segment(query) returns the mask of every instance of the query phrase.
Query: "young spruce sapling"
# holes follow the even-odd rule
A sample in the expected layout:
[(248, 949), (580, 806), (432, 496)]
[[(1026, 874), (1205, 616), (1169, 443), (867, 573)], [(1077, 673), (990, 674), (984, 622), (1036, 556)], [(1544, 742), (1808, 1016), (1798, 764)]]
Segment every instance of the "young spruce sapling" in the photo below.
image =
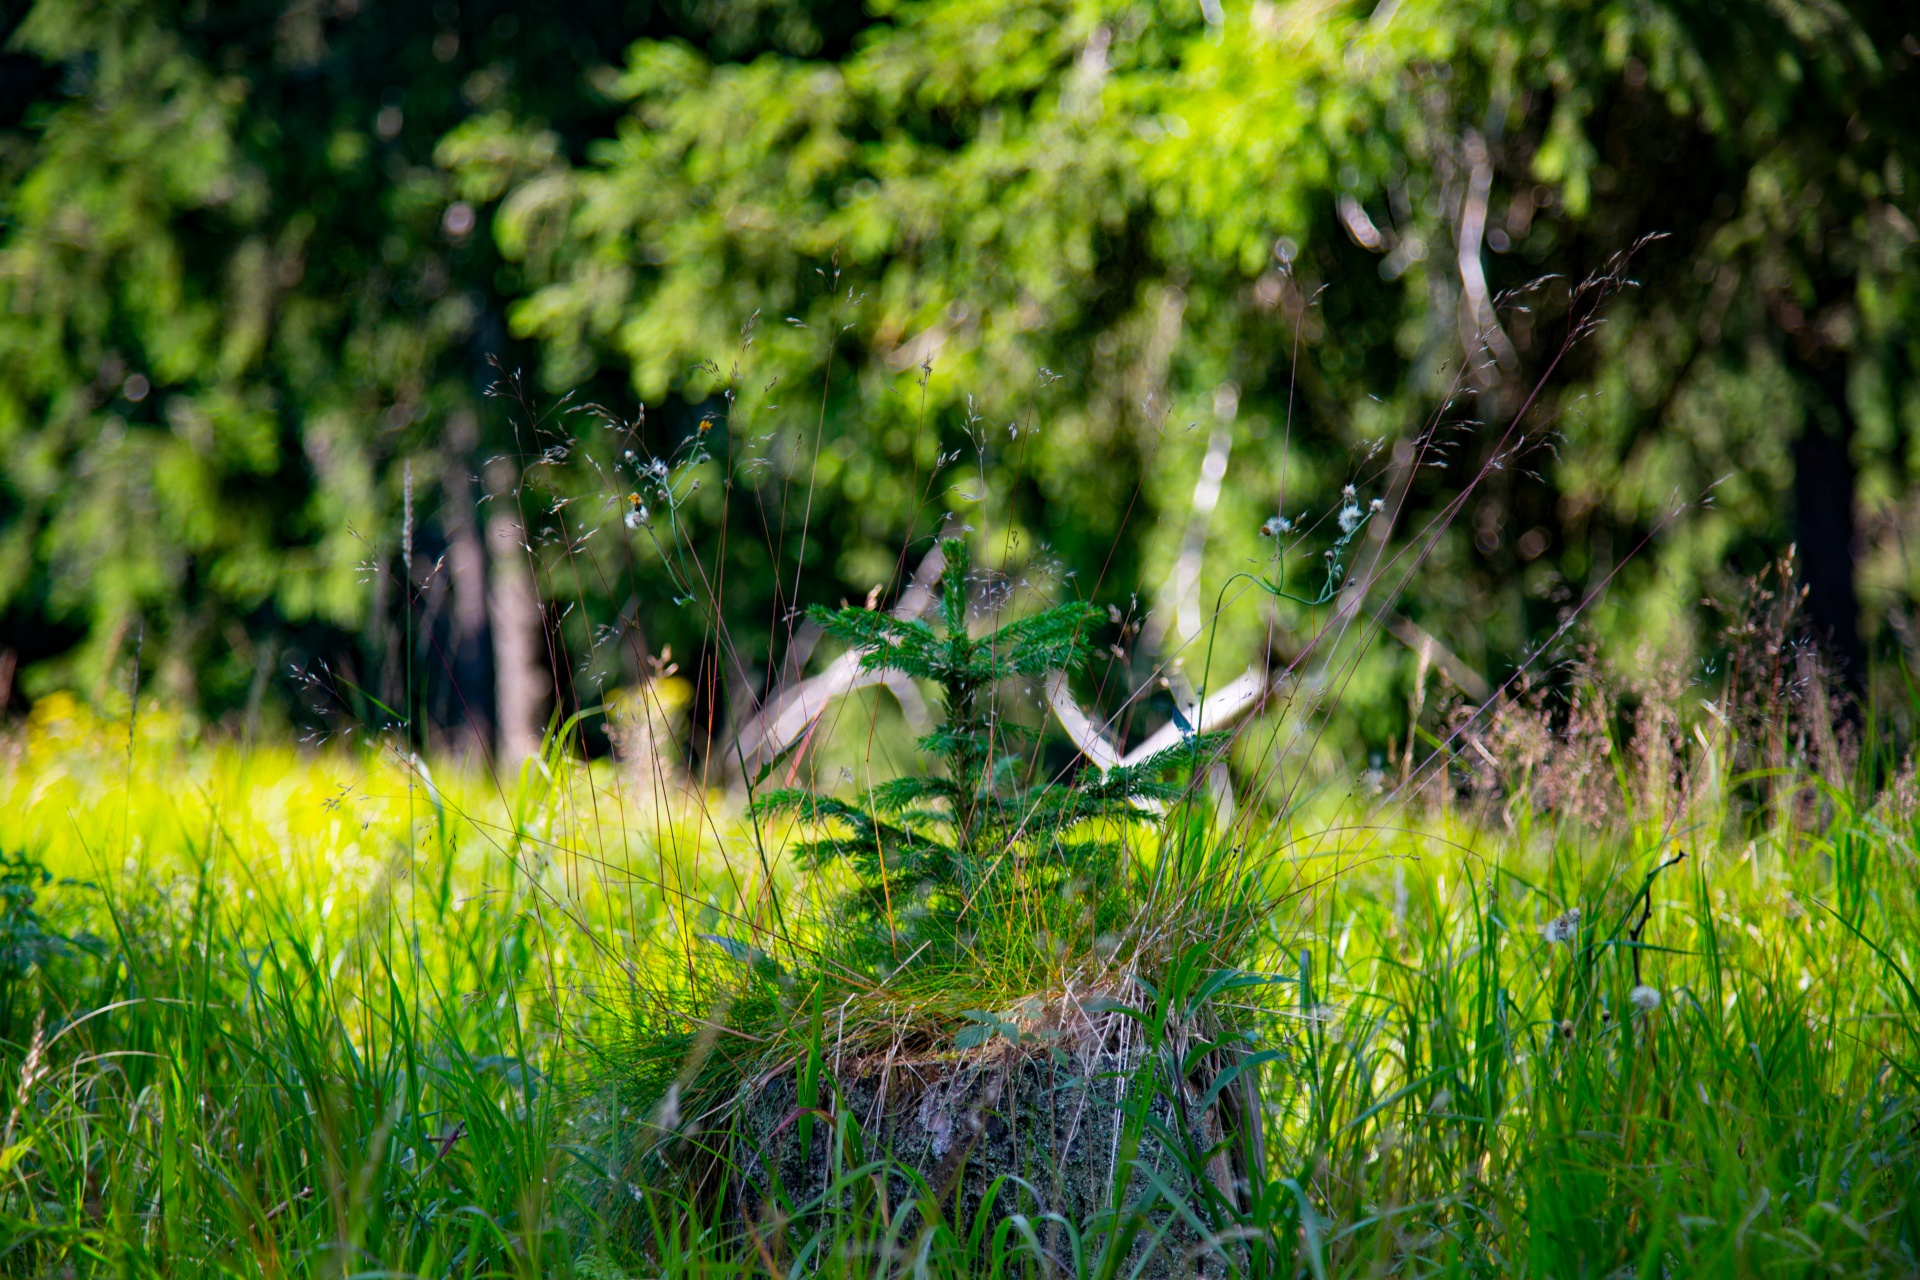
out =
[(1068, 777), (1032, 780), (1026, 756), (1011, 747), (1034, 732), (1002, 716), (998, 686), (1010, 679), (1034, 681), (1084, 668), (1091, 654), (1090, 636), (1105, 612), (1088, 602), (1065, 602), (975, 635), (969, 621), (969, 555), (963, 540), (946, 539), (937, 624), (867, 608), (811, 609), (810, 616), (824, 631), (858, 652), (863, 670), (893, 672), (937, 685), (944, 705), (944, 723), (917, 742), (939, 768), (860, 789), (850, 801), (795, 787), (769, 792), (754, 806), (757, 815), (791, 813), (815, 833), (798, 851), (816, 869), (844, 861), (854, 873), (855, 887), (841, 904), (841, 939), (864, 965), (887, 971), (913, 959), (963, 962), (987, 933), (1042, 924), (1075, 885), (1116, 904), (1123, 850), (1112, 834), (1128, 825), (1150, 823), (1181, 788), (1165, 779), (1217, 746), (1220, 735), (1187, 735), (1181, 742), (1131, 766), (1087, 767)]

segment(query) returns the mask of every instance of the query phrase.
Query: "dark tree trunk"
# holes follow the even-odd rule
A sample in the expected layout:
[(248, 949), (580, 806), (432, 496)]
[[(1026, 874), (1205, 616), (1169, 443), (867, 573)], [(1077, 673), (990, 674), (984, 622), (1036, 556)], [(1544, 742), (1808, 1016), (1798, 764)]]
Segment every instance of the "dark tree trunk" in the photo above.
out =
[(1797, 359), (1808, 401), (1802, 433), (1795, 447), (1794, 517), (1800, 567), (1806, 591), (1806, 613), (1809, 624), (1837, 679), (1856, 699), (1865, 691), (1866, 659), (1859, 628), (1856, 576), (1855, 470), (1850, 453), (1854, 423), (1847, 396), (1847, 363), (1844, 353), (1829, 351)]

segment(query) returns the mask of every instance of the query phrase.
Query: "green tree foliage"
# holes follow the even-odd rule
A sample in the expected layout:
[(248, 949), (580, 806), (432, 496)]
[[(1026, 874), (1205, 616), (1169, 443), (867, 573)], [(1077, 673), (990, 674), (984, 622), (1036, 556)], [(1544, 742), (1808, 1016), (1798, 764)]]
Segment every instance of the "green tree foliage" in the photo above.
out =
[[(1211, 581), (1242, 567), (1263, 507), (1320, 505), (1357, 472), (1406, 491), (1401, 527), (1458, 516), (1409, 583), (1409, 609), (1495, 676), (1595, 592), (1602, 631), (1684, 652), (1703, 620), (1698, 605), (1797, 535), (1811, 563), (1814, 612), (1848, 660), (1854, 466), (1868, 476), (1860, 518), (1895, 528), (1916, 404), (1912, 389), (1913, 59), (1899, 6), (1509, 4), (1502, 1), (1316, 7), (919, 4), (892, 8), (846, 59), (719, 65), (679, 45), (636, 45), (619, 85), (631, 114), (590, 165), (517, 188), (501, 210), (503, 250), (528, 264), (531, 293), (511, 321), (546, 350), (556, 386), (611, 363), (647, 398), (712, 385), (676, 372), (727, 343), (743, 312), (794, 320), (756, 351), (750, 382), (827, 390), (827, 453), (789, 447), (741, 490), (797, 525), (776, 495), (808, 476), (849, 500), (829, 507), (843, 581), (876, 576), (915, 521), (949, 508), (1012, 524), (1016, 542), (1094, 565), (1117, 538), (1116, 572), (1161, 581), (1176, 547), (1209, 422), (1230, 436), (1233, 482), (1212, 521)], [(1596, 333), (1569, 352), (1565, 339), (1580, 281), (1624, 264), (1640, 288), (1616, 291)], [(918, 485), (945, 448), (990, 454), (984, 485), (956, 470), (928, 503)], [(1879, 616), (1912, 595), (1884, 552), (1865, 566)], [(1411, 437), (1449, 402), (1405, 466), (1367, 460), (1376, 441)], [(811, 430), (811, 403), (786, 426), (801, 441)]]
[[(490, 353), (516, 360), (498, 317), (517, 289), (517, 267), (501, 263), (482, 210), (461, 202), (433, 158), (437, 140), (464, 120), (506, 113), (535, 129), (511, 161), (517, 174), (565, 160), (611, 124), (610, 102), (594, 85), (632, 36), (692, 38), (715, 56), (830, 51), (844, 30), (780, 0), (704, 14), (700, 5), (493, 3), (280, 5), (46, 0), (0, 8), (9, 83), (30, 89), (0, 98), (0, 646), (20, 653), (31, 691), (68, 683), (93, 692), (131, 657), (136, 633), (171, 694), (217, 713), (285, 689), (286, 665), (331, 662), (341, 691), (365, 686), (399, 706), (404, 593), (430, 610), (438, 552), (473, 516), (473, 495), (441, 494), (442, 475), (477, 471), (488, 455), (517, 447), (508, 422), (483, 404)], [(416, 572), (403, 591), (401, 557), (407, 464), (416, 476)], [(423, 626), (415, 664), (427, 673), (450, 663)]]
[[(1629, 643), (1650, 633), (1683, 642), (1699, 621), (1698, 598), (1797, 537), (1815, 621), (1855, 670), (1854, 531), (1876, 533), (1861, 571), (1871, 628), (1911, 599), (1915, 583), (1892, 534), (1912, 474), (1906, 441), (1920, 420), (1913, 279), (1919, 138), (1911, 109), (1919, 50), (1905, 6), (1866, 3), (1600, 6), (1496, 3), (1403, 6), (1311, 30), (1253, 21), (1218, 45), (1196, 47), (1194, 129), (1177, 168), (1198, 221), (1226, 229), (1251, 254), (1265, 186), (1259, 167), (1235, 163), (1247, 138), (1316, 136), (1329, 148), (1314, 240), (1295, 275), (1305, 292), (1327, 285), (1316, 369), (1336, 397), (1351, 402), (1381, 378), (1380, 354), (1395, 347), (1413, 366), (1449, 349), (1481, 364), (1469, 381), (1480, 417), (1502, 424), (1560, 350), (1554, 318), (1566, 287), (1627, 250), (1638, 287), (1618, 294), (1596, 339), (1560, 364), (1535, 421), (1552, 421), (1553, 452), (1480, 485), (1468, 510), (1466, 558), (1511, 584), (1499, 642), (1511, 652), (1652, 538), (1603, 608), (1605, 629)], [(1388, 342), (1363, 317), (1383, 312), (1360, 249), (1373, 253), (1426, 321)], [(1523, 289), (1505, 314), (1477, 309), (1460, 262), (1485, 244), (1486, 297)], [(1311, 46), (1324, 50), (1313, 76), (1288, 75)], [(1712, 499), (1671, 524), (1667, 515), (1711, 489)], [(1561, 281), (1524, 291), (1543, 272)], [(1486, 457), (1469, 444), (1469, 469)]]
[[(1327, 516), (1347, 483), (1386, 497), (1398, 531), (1444, 526), (1418, 560), (1397, 562), (1404, 610), (1496, 680), (1578, 609), (1608, 636), (1690, 652), (1709, 596), (1797, 539), (1816, 622), (1852, 671), (1856, 617), (1877, 641), (1920, 590), (1902, 553), (1915, 422), (1916, 37), (1904, 5), (1771, 0), (1595, 6), (1564, 0), (1389, 0), (1388, 4), (879, 2), (866, 10), (770, 4), (548, 14), (528, 5), (273, 12), (42, 0), (11, 43), (60, 75), (37, 90), (9, 134), (0, 236), (0, 420), (6, 617), (43, 636), (41, 682), (93, 678), (141, 621), (215, 704), (252, 678), (235, 641), (312, 627), (356, 637), (362, 667), (391, 666), (395, 613), (352, 568), (395, 559), (403, 462), (436, 477), (455, 415), (476, 410), (482, 351), (538, 363), (551, 390), (581, 388), (634, 429), (614, 432), (486, 412), (471, 469), (495, 451), (546, 469), (524, 509), (575, 678), (621, 674), (595, 636), (617, 624), (706, 655), (708, 702), (753, 696), (779, 660), (802, 583), (864, 593), (953, 515), (986, 532), (1008, 569), (1043, 560), (1155, 594), (1157, 652), (1298, 653), (1317, 616), (1287, 600), (1231, 605), (1218, 638), (1166, 622), (1181, 590), (1204, 597), (1260, 560), (1264, 519)], [(623, 525), (622, 452), (676, 459), (698, 435), (702, 459), (678, 551)], [(1596, 329), (1568, 350), (1587, 278), (1630, 255)], [(1391, 679), (1353, 690), (1365, 735), (1384, 741), (1401, 712)]]
[[(1133, 135), (1096, 111), (1057, 110), (1064, 83), (1094, 24), (1041, 7), (931, 7), (890, 13), (840, 62), (764, 58), (747, 65), (721, 65), (680, 44), (637, 44), (618, 86), (632, 113), (587, 167), (554, 170), (510, 189), (496, 219), (504, 252), (524, 264), (531, 295), (510, 314), (516, 331), (541, 341), (556, 388), (609, 364), (631, 370), (635, 392), (655, 403), (675, 391), (696, 399), (719, 390), (731, 366), (743, 320), (761, 317), (756, 343), (739, 357), (737, 425), (716, 449), (737, 504), (731, 527), (771, 533), (747, 541), (827, 549), (826, 568), (859, 591), (891, 575), (902, 543), (940, 527), (948, 510), (1009, 535), (1020, 559), (1047, 550), (1075, 566), (1100, 565), (1118, 543), (1109, 578), (1130, 585), (1140, 570), (1132, 527), (1146, 444), (1169, 415), (1166, 367), (1179, 341), (1181, 302), (1147, 240), (1154, 218)], [(476, 198), (494, 187), (492, 155), (513, 150), (511, 121), (479, 120), (443, 143), (442, 157)], [(1165, 66), (1193, 33), (1190, 15), (1141, 9), (1131, 15), (1142, 67)], [(760, 632), (794, 601), (755, 599)], [(1167, 473), (1166, 497), (1192, 480)]]
[[(277, 7), (62, 4), (33, 5), (13, 34), (12, 46), (60, 70), (62, 91), (29, 106), (11, 136), (17, 176), (4, 197), (4, 272), (0, 274), (0, 410), (7, 556), (0, 597), (18, 627), (67, 626), (85, 640), (35, 675), (90, 687), (129, 650), (136, 621), (176, 693), (221, 708), (276, 671), (279, 648), (305, 629), (366, 634), (378, 578), (398, 543), (399, 458), (432, 445), (445, 418), (472, 399), (465, 345), (484, 320), (485, 243), (446, 210), (440, 180), (420, 152), (463, 89), (454, 69), (427, 50), (435, 32), (375, 31), (315, 7), (283, 17)], [(363, 63), (366, 47), (397, 39), (403, 50)]]

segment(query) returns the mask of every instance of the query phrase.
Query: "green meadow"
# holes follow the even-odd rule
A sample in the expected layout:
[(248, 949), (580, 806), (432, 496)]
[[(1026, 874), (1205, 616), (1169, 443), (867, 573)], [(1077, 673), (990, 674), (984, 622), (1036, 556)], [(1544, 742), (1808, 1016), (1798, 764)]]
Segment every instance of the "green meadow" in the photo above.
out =
[[(1239, 826), (1195, 819), (1195, 840), (1235, 839), (1270, 905), (1235, 956), (1243, 984), (1218, 988), (1258, 1051), (1259, 1149), (1243, 1195), (1223, 1198), (1201, 1178), (1121, 1179), (1124, 1204), (1048, 1237), (1040, 1213), (953, 1215), (935, 1201), (883, 1208), (869, 1192), (886, 1159), (847, 1113), (818, 1125), (844, 1192), (749, 1220), (672, 1178), (635, 1182), (632, 1134), (649, 1120), (631, 1084), (634, 1043), (699, 1023), (730, 984), (721, 935), (783, 949), (771, 906), (807, 919), (810, 898), (770, 830), (765, 864), (737, 803), (687, 787), (666, 802), (611, 762), (580, 763), (555, 749), (507, 786), (375, 747), (310, 750), (201, 741), (176, 717), (118, 722), (51, 699), (9, 740), (0, 796), (6, 846), (0, 1268), (18, 1275), (1114, 1275), (1126, 1241), (1175, 1211), (1201, 1230), (1178, 1264), (1252, 1275), (1905, 1275), (1920, 1242), (1920, 1014), (1914, 785), (1908, 772), (1870, 801), (1818, 775), (1764, 778), (1778, 799), (1774, 822), (1742, 806), (1754, 787), (1725, 768), (1738, 744), (1702, 730), (1661, 791), (1627, 765), (1599, 783), (1612, 819), (1564, 823), (1531, 814), (1520, 792), (1493, 806), (1350, 795)], [(1139, 1023), (1151, 1046), (1177, 1018), (1179, 988), (1218, 974), (1200, 945), (1144, 971)], [(789, 1061), (833, 1055), (835, 1030), (795, 993), (786, 1014)], [(923, 1015), (961, 1054), (969, 1019), (938, 1007)], [(1126, 1093), (1144, 1107), (1165, 1064), (1148, 1055)], [(1129, 884), (1154, 879), (1159, 845), (1132, 848)]]

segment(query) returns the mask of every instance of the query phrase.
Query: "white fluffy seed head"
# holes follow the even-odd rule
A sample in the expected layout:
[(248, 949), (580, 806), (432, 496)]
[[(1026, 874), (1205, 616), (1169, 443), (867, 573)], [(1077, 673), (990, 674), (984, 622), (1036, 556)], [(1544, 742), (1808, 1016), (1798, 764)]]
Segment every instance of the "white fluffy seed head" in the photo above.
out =
[(1561, 915), (1545, 923), (1541, 928), (1541, 933), (1544, 940), (1550, 944), (1572, 943), (1577, 934), (1581, 914), (1579, 908), (1572, 908)]

